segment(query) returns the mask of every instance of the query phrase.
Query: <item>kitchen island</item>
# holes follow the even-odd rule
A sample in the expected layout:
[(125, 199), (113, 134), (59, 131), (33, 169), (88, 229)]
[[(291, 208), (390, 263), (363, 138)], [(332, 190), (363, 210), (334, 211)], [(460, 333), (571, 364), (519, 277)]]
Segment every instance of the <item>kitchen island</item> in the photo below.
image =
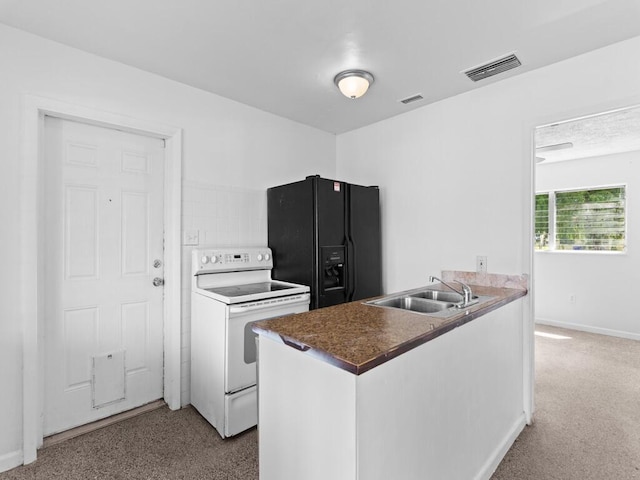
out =
[(259, 335), (259, 406), (260, 480), (317, 479), (457, 479), (488, 478), (526, 423), (523, 406), (523, 334), (521, 298), (527, 289), (472, 285), (474, 293), (492, 297), (489, 301), (469, 307), (446, 319), (412, 312), (355, 302), (256, 323), (253, 328)]

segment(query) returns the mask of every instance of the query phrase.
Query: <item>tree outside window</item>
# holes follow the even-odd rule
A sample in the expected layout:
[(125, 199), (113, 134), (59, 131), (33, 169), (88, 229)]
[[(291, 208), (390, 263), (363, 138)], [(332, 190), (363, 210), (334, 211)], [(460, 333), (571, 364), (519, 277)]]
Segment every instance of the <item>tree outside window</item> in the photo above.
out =
[(536, 195), (535, 242), (535, 250), (557, 250), (622, 252), (626, 247), (625, 186), (604, 188), (595, 188), (587, 190), (557, 191)]
[(535, 250), (549, 250), (549, 194), (547, 193), (536, 195), (535, 204)]

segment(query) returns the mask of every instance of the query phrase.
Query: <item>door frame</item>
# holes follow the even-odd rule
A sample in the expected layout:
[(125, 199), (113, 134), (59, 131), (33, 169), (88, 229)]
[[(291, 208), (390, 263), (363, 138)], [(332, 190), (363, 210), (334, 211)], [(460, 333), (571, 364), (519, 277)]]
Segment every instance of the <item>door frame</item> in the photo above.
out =
[(44, 187), (43, 175), (44, 159), (44, 116), (50, 116), (162, 139), (165, 143), (164, 182), (164, 264), (165, 268), (163, 345), (164, 353), (164, 398), (170, 409), (175, 410), (181, 407), (181, 215), (182, 175), (182, 129), (177, 127), (99, 110), (39, 96), (24, 94), (23, 99), (23, 110), (21, 145), (20, 225), (19, 230), (20, 280), (19, 310), (23, 331), (23, 460), (25, 465), (36, 460), (38, 447), (43, 443), (44, 367), (44, 341), (43, 334), (45, 286), (43, 271), (44, 267), (43, 245)]
[(528, 294), (524, 299), (524, 308), (523, 312), (525, 329), (523, 333), (524, 401), (524, 408), (527, 424), (531, 425), (534, 421), (535, 413), (535, 338), (536, 313), (535, 304), (536, 296), (535, 285), (536, 273), (535, 269), (534, 236), (536, 172), (535, 132), (538, 127), (555, 123), (583, 118), (605, 112), (610, 112), (630, 108), (640, 107), (640, 96), (619, 97), (592, 104), (582, 104), (572, 108), (564, 108), (558, 111), (549, 109), (545, 112), (533, 116), (522, 123), (522, 137), (527, 140), (523, 146), (523, 157), (528, 163), (528, 173), (523, 186), (523, 218), (526, 222), (522, 225), (523, 231), (523, 261), (529, 272), (529, 289)]

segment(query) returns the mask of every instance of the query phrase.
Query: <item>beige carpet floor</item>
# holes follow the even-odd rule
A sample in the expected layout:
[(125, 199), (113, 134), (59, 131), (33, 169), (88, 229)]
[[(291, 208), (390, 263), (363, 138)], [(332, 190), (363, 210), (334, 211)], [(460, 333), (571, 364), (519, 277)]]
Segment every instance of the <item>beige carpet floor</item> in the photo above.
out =
[[(615, 480), (640, 479), (640, 342), (549, 327), (538, 327), (539, 332), (568, 338), (536, 336), (536, 412), (534, 425), (525, 428), (493, 476), (491, 480)], [(239, 436), (223, 441), (206, 421), (192, 407), (173, 412), (165, 407), (40, 450), (37, 462), (0, 474), (0, 480), (97, 479), (181, 479), (254, 480), (258, 479), (257, 431), (253, 429)]]
[(491, 480), (535, 479), (544, 480), (617, 480), (640, 479), (640, 342), (612, 337), (537, 325), (536, 332), (552, 336), (536, 336), (536, 411), (533, 425), (525, 428), (497, 469)]
[(36, 462), (0, 474), (1, 480), (46, 480), (53, 479), (76, 480), (104, 479), (167, 480), (173, 479), (248, 480), (258, 479), (257, 432), (255, 428), (235, 437), (223, 441), (212, 427), (191, 407), (172, 412), (166, 406), (159, 409), (40, 450)]

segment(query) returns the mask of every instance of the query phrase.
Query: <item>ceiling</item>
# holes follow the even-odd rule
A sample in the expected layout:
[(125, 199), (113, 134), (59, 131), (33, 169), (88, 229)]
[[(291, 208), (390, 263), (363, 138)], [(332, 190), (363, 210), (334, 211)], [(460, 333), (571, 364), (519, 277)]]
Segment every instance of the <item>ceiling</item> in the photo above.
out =
[[(549, 163), (558, 161), (578, 159), (640, 150), (640, 107), (634, 107), (540, 127), (535, 131), (536, 156), (539, 162)], [(557, 150), (544, 151), (546, 146), (561, 146), (571, 144), (571, 148), (561, 148)]]
[[(342, 133), (397, 115), (433, 102), (632, 37), (640, 35), (640, 2), (636, 0), (492, 0), (488, 1), (466, 0), (329, 0), (315, 1), (293, 0), (0, 0), (0, 22), (91, 53), (169, 78), (332, 133)], [(366, 96), (354, 101), (340, 95), (332, 80), (339, 71), (355, 68), (369, 70), (376, 79)], [(462, 72), (515, 51), (523, 66), (503, 74), (473, 84)], [(405, 106), (399, 100), (421, 93), (425, 99)]]

